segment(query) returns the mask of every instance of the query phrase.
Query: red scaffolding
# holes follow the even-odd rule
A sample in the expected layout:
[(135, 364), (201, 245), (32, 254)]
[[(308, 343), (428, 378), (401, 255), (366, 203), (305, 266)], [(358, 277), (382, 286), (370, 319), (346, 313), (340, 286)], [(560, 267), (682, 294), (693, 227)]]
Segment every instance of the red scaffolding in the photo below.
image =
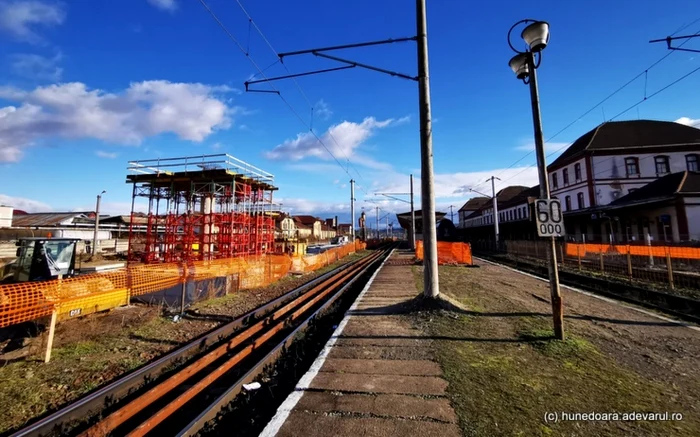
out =
[[(150, 263), (204, 260), (262, 254), (274, 251), (274, 219), (277, 210), (273, 204), (274, 176), (264, 171), (227, 154), (138, 161), (129, 162), (127, 182), (133, 184), (132, 206), (128, 256), (130, 261)], [(137, 198), (148, 198), (148, 209), (145, 229), (136, 229), (133, 218), (139, 214), (134, 211)]]

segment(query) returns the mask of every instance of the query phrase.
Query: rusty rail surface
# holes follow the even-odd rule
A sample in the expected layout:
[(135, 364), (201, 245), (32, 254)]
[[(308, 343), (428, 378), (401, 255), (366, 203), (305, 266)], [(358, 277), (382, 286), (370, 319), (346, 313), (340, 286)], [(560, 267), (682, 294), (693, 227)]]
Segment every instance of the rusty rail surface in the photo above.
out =
[(165, 369), (201, 353), (197, 358), (148, 390), (123, 405), (83, 432), (81, 436), (98, 436), (107, 435), (172, 391), (193, 376), (246, 342), (251, 342), (215, 367), (212, 371), (132, 430), (129, 435), (144, 435), (213, 383), (281, 331), (334, 291), (343, 290), (386, 252), (378, 252), (341, 267), (318, 278), (225, 325), (148, 365), (122, 378), (67, 407), (18, 432), (12, 436), (33, 436), (70, 433), (70, 428), (77, 423), (95, 415), (159, 376)]

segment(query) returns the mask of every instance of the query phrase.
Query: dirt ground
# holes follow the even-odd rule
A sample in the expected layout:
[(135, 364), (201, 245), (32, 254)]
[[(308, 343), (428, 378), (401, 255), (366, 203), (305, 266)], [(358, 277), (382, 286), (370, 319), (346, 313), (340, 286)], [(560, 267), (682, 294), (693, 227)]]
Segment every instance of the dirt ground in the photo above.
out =
[(240, 291), (227, 296), (198, 303), (189, 310), (187, 315), (177, 322), (170, 318), (161, 316), (161, 308), (135, 305), (60, 323), (57, 325), (51, 362), (46, 364), (41, 360), (45, 344), (45, 333), (36, 334), (36, 324), (22, 326), (31, 334), (17, 345), (6, 339), (0, 341), (0, 350), (11, 351), (0, 353), (0, 434), (18, 428), (33, 418), (44, 414), (72, 401), (117, 377), (144, 364), (185, 343), (277, 297), (330, 270), (367, 254), (363, 251), (349, 256), (330, 266), (302, 276), (289, 276), (268, 287)]
[[(480, 268), (440, 267), (440, 291), (459, 300), (469, 310), (443, 311), (413, 316), (414, 323), (433, 334), (437, 356), (449, 385), (448, 393), (459, 417), (463, 434), (477, 436), (505, 436), (520, 435), (613, 436), (700, 435), (700, 331), (656, 318), (622, 306), (564, 289), (566, 341), (553, 340), (552, 335), (548, 284), (504, 268), (479, 262)], [(651, 413), (682, 413), (682, 420), (625, 420), (621, 413)], [(618, 420), (564, 420), (563, 413), (620, 413)], [(422, 290), (422, 281), (418, 266), (414, 272)]]

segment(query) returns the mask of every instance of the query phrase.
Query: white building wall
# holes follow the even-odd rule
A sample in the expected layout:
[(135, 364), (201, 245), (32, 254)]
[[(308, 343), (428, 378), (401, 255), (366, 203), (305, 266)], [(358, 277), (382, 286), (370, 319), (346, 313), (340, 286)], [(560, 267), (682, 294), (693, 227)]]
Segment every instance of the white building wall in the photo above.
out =
[[(671, 152), (673, 153), (636, 154), (632, 155), (626, 154), (611, 156), (592, 156), (592, 169), (594, 181), (594, 191), (598, 206), (606, 205), (627, 194), (632, 190), (639, 188), (666, 174), (657, 175), (654, 156), (668, 156), (670, 173), (678, 172), (687, 170), (686, 161), (686, 155), (692, 152)], [(633, 157), (638, 159), (640, 176), (627, 177), (626, 173), (625, 158)]]
[(13, 207), (5, 206), (0, 206), (0, 228), (7, 228), (12, 227)]

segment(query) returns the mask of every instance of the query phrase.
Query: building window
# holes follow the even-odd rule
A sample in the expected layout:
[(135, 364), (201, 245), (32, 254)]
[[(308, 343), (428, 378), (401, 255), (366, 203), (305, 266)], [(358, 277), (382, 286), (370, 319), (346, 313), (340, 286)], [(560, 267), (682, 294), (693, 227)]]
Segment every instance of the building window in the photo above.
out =
[(578, 193), (577, 196), (578, 209), (584, 209), (585, 207), (584, 194), (582, 193)]
[(564, 186), (568, 186), (569, 184), (569, 178), (568, 169), (563, 169), (563, 182)]
[(580, 182), (582, 180), (581, 173), (581, 165), (580, 163), (576, 163), (574, 167), (575, 177), (576, 182)]
[(656, 174), (659, 175), (663, 175), (669, 173), (669, 160), (668, 156), (657, 156), (654, 158), (655, 162)]
[(522, 219), (522, 211), (519, 207), (517, 210), (518, 219)]
[(572, 208), (571, 203), (571, 197), (569, 196), (565, 196), (565, 210), (567, 211), (571, 211)]
[(625, 162), (626, 172), (627, 177), (635, 176), (639, 176), (639, 162), (638, 158), (631, 157), (629, 158), (625, 158)]
[(558, 180), (557, 175), (558, 174), (554, 173), (552, 175), (552, 185), (553, 189), (557, 189), (558, 187)]
[(686, 155), (686, 160), (687, 170), (690, 171), (695, 171), (695, 172), (699, 171), (698, 159), (698, 155), (696, 154), (688, 154), (690, 155)]

